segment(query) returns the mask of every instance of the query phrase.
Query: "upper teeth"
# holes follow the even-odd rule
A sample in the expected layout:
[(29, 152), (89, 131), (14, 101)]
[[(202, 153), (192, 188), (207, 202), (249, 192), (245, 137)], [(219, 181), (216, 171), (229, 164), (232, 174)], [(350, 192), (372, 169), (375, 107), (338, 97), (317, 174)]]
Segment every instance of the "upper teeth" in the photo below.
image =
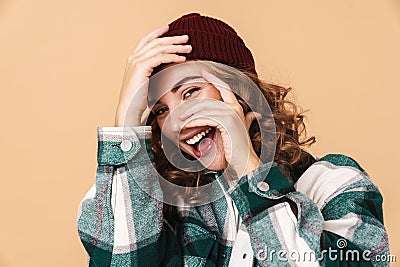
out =
[(196, 143), (212, 129), (210, 128), (208, 128), (208, 129), (199, 133), (190, 139), (186, 140), (186, 143), (192, 145)]

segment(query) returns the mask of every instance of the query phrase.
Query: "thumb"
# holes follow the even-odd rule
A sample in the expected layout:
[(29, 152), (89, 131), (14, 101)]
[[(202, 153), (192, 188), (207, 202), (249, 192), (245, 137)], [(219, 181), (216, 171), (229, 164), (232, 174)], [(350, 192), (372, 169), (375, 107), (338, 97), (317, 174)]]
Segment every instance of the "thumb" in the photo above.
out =
[(259, 119), (263, 117), (262, 116), (260, 113), (256, 112), (249, 111), (251, 112), (248, 112), (245, 116), (246, 129), (249, 130), (251, 124), (255, 119)]

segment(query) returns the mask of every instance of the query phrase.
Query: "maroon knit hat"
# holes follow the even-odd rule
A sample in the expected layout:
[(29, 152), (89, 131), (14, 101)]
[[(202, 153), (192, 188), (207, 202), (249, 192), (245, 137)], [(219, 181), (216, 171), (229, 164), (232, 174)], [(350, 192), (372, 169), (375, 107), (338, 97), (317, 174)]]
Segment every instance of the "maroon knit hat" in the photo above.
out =
[[(224, 22), (220, 20), (195, 13), (191, 13), (183, 16), (170, 23), (168, 32), (167, 32), (160, 37), (163, 37), (181, 35), (185, 34), (189, 36), (188, 44), (192, 45), (192, 50), (189, 54), (184, 54), (187, 60), (208, 60), (225, 64), (243, 71), (247, 71), (256, 75), (255, 64), (253, 57), (250, 51), (246, 46), (241, 38), (237, 34), (234, 29)], [(160, 66), (157, 69), (164, 67)]]

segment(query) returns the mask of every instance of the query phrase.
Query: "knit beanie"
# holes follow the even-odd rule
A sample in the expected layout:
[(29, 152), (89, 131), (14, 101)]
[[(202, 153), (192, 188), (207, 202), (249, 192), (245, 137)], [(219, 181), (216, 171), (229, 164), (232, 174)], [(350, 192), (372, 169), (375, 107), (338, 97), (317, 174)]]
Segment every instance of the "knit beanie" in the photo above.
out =
[[(225, 64), (243, 71), (246, 71), (257, 75), (255, 68), (255, 63), (252, 55), (250, 51), (245, 45), (243, 40), (239, 37), (234, 29), (224, 22), (220, 20), (195, 13), (191, 13), (183, 16), (170, 23), (168, 32), (167, 32), (160, 37), (183, 35), (185, 34), (189, 36), (188, 44), (192, 45), (192, 50), (189, 54), (184, 54), (187, 60), (208, 60)], [(168, 64), (163, 64), (156, 68), (153, 73), (157, 72)]]

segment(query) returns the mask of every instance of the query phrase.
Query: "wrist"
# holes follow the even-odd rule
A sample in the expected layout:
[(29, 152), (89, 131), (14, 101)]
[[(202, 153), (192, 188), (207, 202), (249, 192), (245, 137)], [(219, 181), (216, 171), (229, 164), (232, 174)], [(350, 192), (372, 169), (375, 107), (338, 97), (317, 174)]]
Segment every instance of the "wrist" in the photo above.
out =
[(141, 115), (137, 112), (129, 112), (128, 108), (124, 105), (118, 105), (115, 117), (114, 124), (115, 127), (132, 126), (140, 126), (141, 124)]

